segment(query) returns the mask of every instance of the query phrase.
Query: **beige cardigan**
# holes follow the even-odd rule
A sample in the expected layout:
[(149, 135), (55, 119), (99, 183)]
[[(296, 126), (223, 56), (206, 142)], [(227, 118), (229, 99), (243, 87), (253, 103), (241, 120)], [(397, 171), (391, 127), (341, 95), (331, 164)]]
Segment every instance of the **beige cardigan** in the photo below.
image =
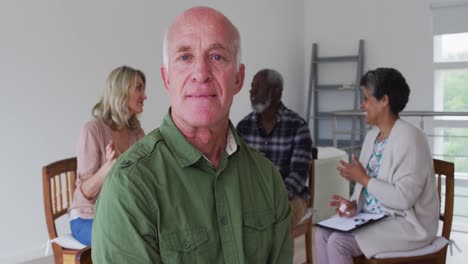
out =
[[(398, 119), (394, 125), (385, 146), (380, 166), (378, 177), (370, 180), (367, 188), (381, 203), (385, 212), (391, 216), (379, 222), (354, 231), (358, 244), (363, 252), (368, 258), (376, 254), (384, 252), (410, 250), (422, 247), (428, 244), (435, 238), (438, 226), (439, 204), (435, 182), (433, 163), (430, 149), (425, 136), (420, 130), (404, 120)], [(379, 128), (373, 128), (366, 136), (360, 155), (360, 161), (365, 168), (372, 154), (375, 140), (379, 133)], [(358, 211), (361, 211), (364, 203), (363, 189), (361, 184), (356, 184), (351, 200), (358, 201)]]

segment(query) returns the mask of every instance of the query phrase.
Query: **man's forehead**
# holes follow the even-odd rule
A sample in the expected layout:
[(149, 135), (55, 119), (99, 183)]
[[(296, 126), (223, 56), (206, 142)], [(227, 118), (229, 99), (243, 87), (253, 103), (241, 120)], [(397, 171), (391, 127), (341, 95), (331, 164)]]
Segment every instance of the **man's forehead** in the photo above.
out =
[[(181, 41), (175, 41), (173, 44), (172, 42), (173, 50), (177, 52), (182, 52), (189, 51), (193, 50), (198, 43), (196, 42), (179, 40)], [(206, 45), (206, 49), (209, 50), (223, 50), (230, 51), (231, 49), (230, 45), (226, 43), (218, 42), (214, 42)]]
[(205, 23), (199, 20), (191, 20), (187, 21), (182, 21), (173, 25), (169, 28), (168, 35), (169, 39), (174, 39), (181, 35), (201, 35), (205, 36), (208, 35), (221, 36), (233, 38), (235, 36), (234, 31), (230, 26), (224, 23), (216, 23), (216, 21), (209, 21)]
[(198, 48), (202, 48), (204, 50), (224, 50), (228, 52), (234, 52), (234, 45), (235, 39), (231, 36), (227, 34), (219, 34), (215, 32), (211, 32), (208, 30), (200, 30), (190, 31), (185, 28), (181, 32), (173, 31), (172, 34), (168, 35), (168, 48), (174, 52), (178, 52), (191, 51)]

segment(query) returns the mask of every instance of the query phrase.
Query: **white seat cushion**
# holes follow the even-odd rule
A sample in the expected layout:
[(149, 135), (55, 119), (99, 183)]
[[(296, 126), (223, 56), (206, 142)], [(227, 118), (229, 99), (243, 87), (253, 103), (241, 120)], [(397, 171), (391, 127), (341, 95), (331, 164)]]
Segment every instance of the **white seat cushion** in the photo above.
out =
[(86, 247), (86, 245), (84, 245), (77, 240), (69, 233), (65, 234), (63, 234), (51, 240), (51, 242), (57, 243), (59, 245), (64, 248), (79, 250), (80, 250)]
[(402, 251), (388, 252), (380, 253), (375, 255), (374, 258), (379, 259), (394, 258), (419, 256), (431, 254), (437, 252), (450, 242), (445, 237), (439, 236), (438, 236), (430, 244), (422, 248), (417, 249), (408, 251)]

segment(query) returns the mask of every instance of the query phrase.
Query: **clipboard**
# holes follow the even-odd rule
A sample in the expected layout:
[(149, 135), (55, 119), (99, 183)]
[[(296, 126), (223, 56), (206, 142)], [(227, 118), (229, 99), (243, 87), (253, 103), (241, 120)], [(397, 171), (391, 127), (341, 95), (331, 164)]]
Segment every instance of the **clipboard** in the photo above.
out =
[(347, 218), (343, 218), (335, 215), (325, 220), (316, 223), (317, 226), (327, 229), (340, 232), (350, 232), (356, 230), (356, 229), (379, 221), (389, 216), (383, 213), (379, 214), (359, 213), (354, 216)]

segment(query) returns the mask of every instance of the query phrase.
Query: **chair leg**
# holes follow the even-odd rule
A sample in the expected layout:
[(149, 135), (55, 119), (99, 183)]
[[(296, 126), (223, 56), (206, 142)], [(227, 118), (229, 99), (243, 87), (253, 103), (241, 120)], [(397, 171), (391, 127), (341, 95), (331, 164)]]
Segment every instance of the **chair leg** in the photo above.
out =
[(311, 238), (312, 234), (312, 230), (310, 226), (309, 226), (307, 231), (305, 235), (306, 254), (306, 258), (307, 264), (311, 264), (313, 263), (312, 248), (312, 240)]
[(59, 246), (54, 243), (52, 243), (52, 247), (54, 258), (54, 263), (61, 264), (63, 263), (63, 252)]
[(61, 255), (59, 255), (54, 253), (54, 263), (60, 263), (58, 264), (62, 263), (62, 259)]

